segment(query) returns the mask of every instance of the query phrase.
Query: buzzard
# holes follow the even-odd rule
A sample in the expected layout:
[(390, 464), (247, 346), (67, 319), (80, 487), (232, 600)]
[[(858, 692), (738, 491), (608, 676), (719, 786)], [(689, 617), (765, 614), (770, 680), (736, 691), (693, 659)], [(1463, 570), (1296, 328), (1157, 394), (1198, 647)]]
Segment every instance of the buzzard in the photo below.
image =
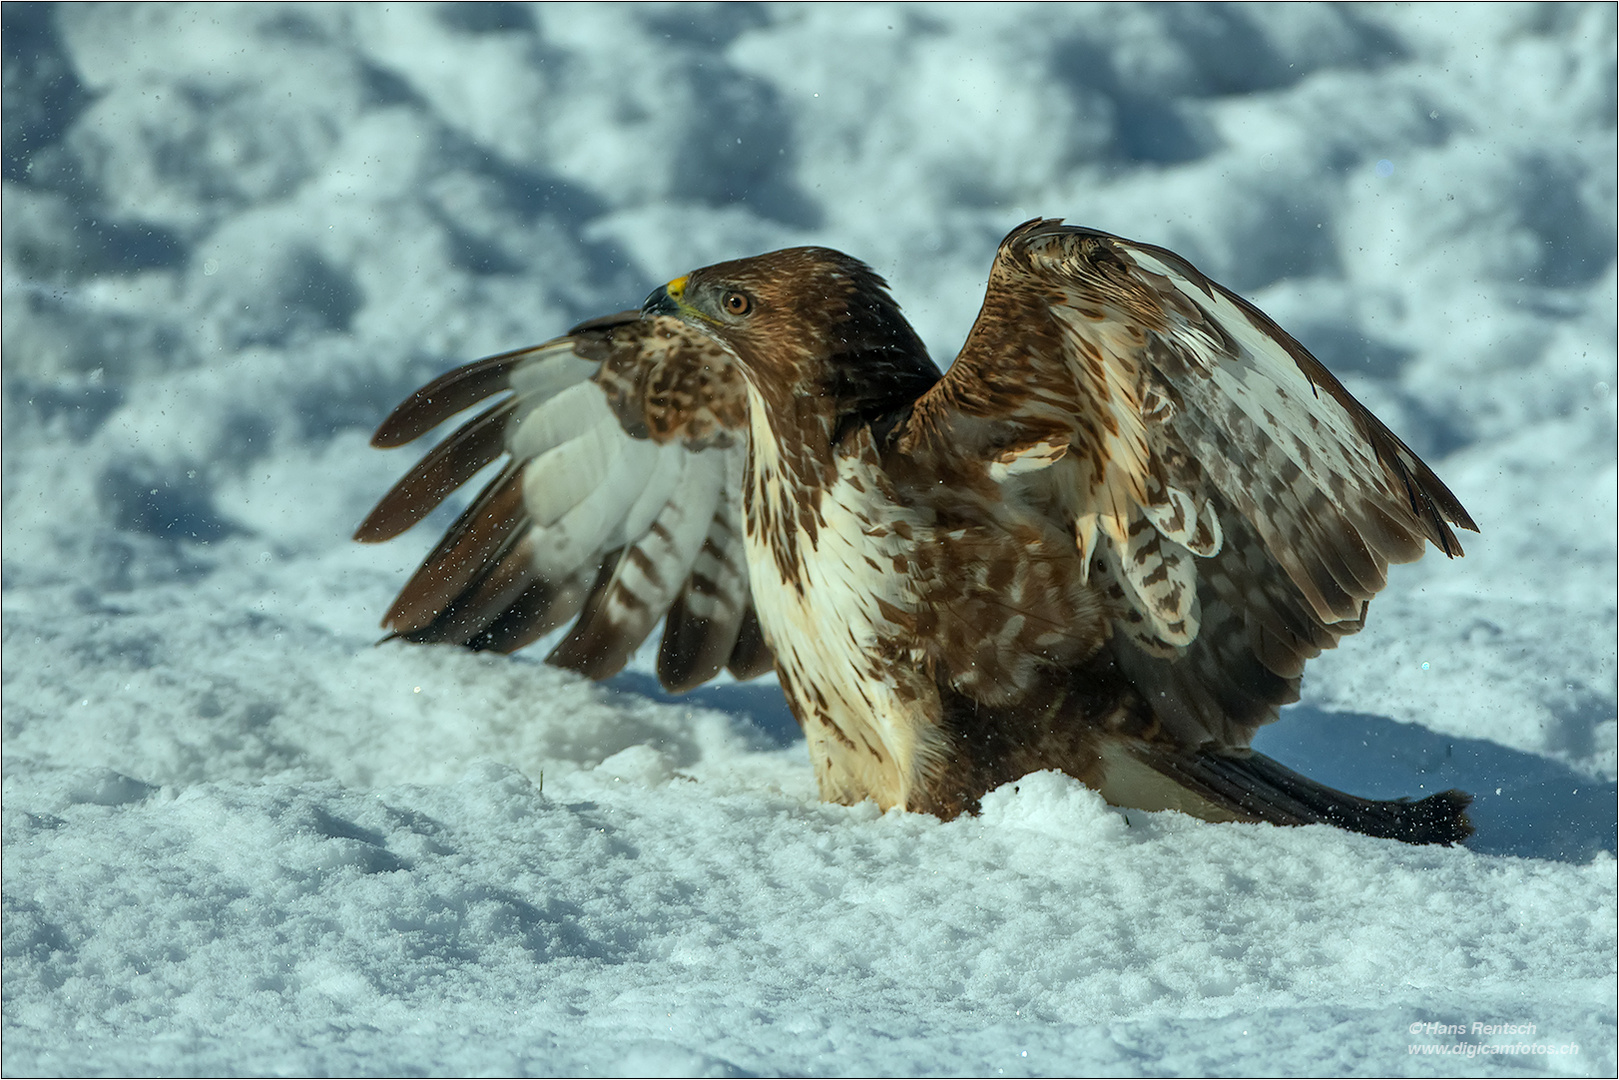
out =
[(828, 248), (794, 248), (698, 269), (656, 290), (639, 310), (590, 321), (548, 344), (479, 360), (442, 376), (404, 401), (375, 433), (374, 446), (398, 447), (486, 398), (499, 397), (433, 449), (377, 505), (355, 536), (373, 542), (400, 534), (488, 464), (502, 465), (402, 590), (383, 622), (399, 638), (510, 651), (571, 622), (548, 659), (597, 679), (613, 675), (661, 621), (660, 680), (673, 691), (694, 687), (725, 669), (744, 679), (773, 668), (807, 740), (822, 798), (953, 816), (976, 810), (984, 793), (1035, 770), (1061, 769), (1122, 807), (1180, 810), (1208, 820), (1320, 823), (1415, 843), (1454, 843), (1471, 834), (1465, 794), (1453, 790), (1414, 802), (1365, 800), (1319, 784), (1250, 749), (1252, 734), (1296, 697), (1305, 662), (1360, 628), (1389, 563), (1415, 560), (1430, 542), (1450, 557), (1462, 554), (1452, 526), (1477, 529), (1445, 484), (1295, 340), (1257, 309), (1167, 250), (1053, 220), (1030, 220), (999, 245), (981, 312), (954, 364), (941, 376), (879, 276), (859, 261)]

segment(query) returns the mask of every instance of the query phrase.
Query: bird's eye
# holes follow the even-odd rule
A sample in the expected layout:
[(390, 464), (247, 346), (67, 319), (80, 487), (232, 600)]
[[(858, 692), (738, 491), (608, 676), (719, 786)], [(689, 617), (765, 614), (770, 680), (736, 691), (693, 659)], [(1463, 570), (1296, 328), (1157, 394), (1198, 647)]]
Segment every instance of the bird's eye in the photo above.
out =
[(725, 311), (731, 316), (743, 316), (749, 313), (752, 306), (751, 301), (747, 295), (738, 291), (729, 291), (724, 296), (722, 302)]

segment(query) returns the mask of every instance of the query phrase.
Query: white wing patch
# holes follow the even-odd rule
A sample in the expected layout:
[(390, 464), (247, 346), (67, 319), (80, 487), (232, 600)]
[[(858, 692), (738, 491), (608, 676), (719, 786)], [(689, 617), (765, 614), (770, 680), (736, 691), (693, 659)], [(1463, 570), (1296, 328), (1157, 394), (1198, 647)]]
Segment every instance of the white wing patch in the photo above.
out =
[(617, 535), (629, 511), (641, 496), (659, 451), (651, 443), (624, 438), (599, 391), (587, 385), (583, 389), (593, 396), (597, 421), (525, 465), (523, 489), (525, 504), (536, 525), (532, 535), (535, 567), (548, 574), (567, 574), (603, 549), (609, 539)]
[(633, 627), (641, 636), (663, 615), (684, 585), (687, 571), (697, 560), (720, 500), (725, 471), (722, 454), (716, 450), (693, 455), (671, 445), (663, 452), (677, 462), (679, 475), (675, 483), (656, 489), (662, 504), (658, 514), (619, 559), (604, 597), (604, 614), (613, 625), (623, 628)]
[(997, 482), (1001, 482), (1010, 477), (1048, 468), (1064, 458), (1070, 449), (1070, 436), (1065, 432), (1011, 447), (1001, 452), (989, 465), (989, 476)]
[[(513, 454), (528, 458), (523, 481), (524, 502), (535, 525), (530, 533), (533, 566), (543, 574), (560, 577), (614, 549), (633, 543), (640, 556), (639, 562), (626, 555), (614, 573), (614, 581), (666, 609), (702, 546), (727, 481), (727, 450), (714, 449), (693, 454), (678, 443), (661, 444), (626, 436), (596, 383), (582, 381), (532, 408), (508, 433)], [(668, 567), (668, 580), (655, 588), (635, 582), (647, 565)]]
[[(1071, 471), (1078, 488), (1072, 505), (1076, 546), (1087, 567), (1107, 566), (1129, 611), (1118, 626), (1171, 647), (1188, 645), (1198, 634), (1197, 561), (1217, 556), (1225, 540), (1213, 501), (1249, 520), (1313, 614), (1325, 625), (1353, 625), (1363, 616), (1365, 600), (1384, 586), (1386, 562), (1414, 559), (1422, 551), (1421, 524), (1404, 520), (1417, 496), (1400, 487), (1356, 407), (1335, 384), (1320, 386), (1277, 330), (1231, 295), (1173, 259), (1114, 239), (1106, 245), (1119, 262), (1091, 258), (1072, 243), (1075, 233), (1054, 231), (1025, 248), (1037, 271), (1062, 280), (1066, 298), (1051, 308), (1064, 333), (1064, 360), (1074, 380), (1075, 402), (1087, 428), (1075, 431), (1076, 457), (1092, 466)], [(1382, 441), (1409, 475), (1424, 467), (1386, 432)]]
[(712, 514), (706, 538), (692, 567), (694, 582), (704, 583), (687, 591), (686, 608), (696, 618), (734, 621), (740, 618), (749, 601), (746, 552), (742, 526), (741, 489), (746, 460), (745, 444), (739, 443), (723, 453), (724, 471), (718, 491), (719, 505)]
[(507, 430), (507, 446), (512, 455), (519, 460), (530, 460), (558, 447), (574, 441), (607, 423), (617, 429), (618, 425), (600, 388), (587, 381), (581, 381), (543, 399), (536, 394), (521, 394), (518, 408)]
[[(1093, 566), (1101, 565), (1117, 587), (1115, 600), (1124, 606), (1118, 626), (1156, 655), (1170, 654), (1195, 640), (1200, 627), (1197, 558), (1210, 558), (1219, 552), (1224, 537), (1214, 507), (1201, 491), (1164, 479), (1165, 462), (1153, 452), (1157, 434), (1176, 413), (1170, 400), (1149, 381), (1143, 362), (1148, 335), (1136, 321), (1074, 290), (1069, 304), (1053, 306), (1052, 312), (1069, 332), (1064, 338), (1065, 359), (1075, 382), (1075, 395), (1088, 409), (1088, 430), (1075, 432), (1075, 441), (1095, 440), (1076, 457), (1098, 464), (1069, 472), (1078, 487), (1072, 508), (1075, 543), (1087, 580)], [(1049, 439), (1005, 451), (988, 469), (996, 481), (1060, 461), (1070, 446), (1054, 447)]]
[(1109, 553), (1120, 579), (1136, 602), (1132, 606), (1146, 616), (1150, 633), (1167, 646), (1180, 647), (1190, 644), (1196, 637), (1200, 625), (1195, 558), (1187, 548), (1162, 534), (1143, 513), (1132, 523), (1122, 549), (1109, 547)]
[(1148, 484), (1149, 498), (1140, 508), (1143, 515), (1162, 536), (1200, 557), (1207, 558), (1217, 555), (1224, 539), (1217, 515), (1206, 499), (1200, 501), (1176, 487), (1160, 485), (1153, 477)]
[(1093, 309), (1081, 304), (1053, 308), (1053, 313), (1073, 332), (1064, 338), (1065, 356), (1079, 396), (1098, 417), (1081, 436), (1097, 440), (1101, 445), (1086, 448), (1093, 461), (1102, 462), (1101, 473), (1083, 478), (1086, 489), (1081, 496), (1081, 515), (1096, 515), (1075, 538), (1083, 554), (1091, 548), (1089, 539), (1098, 528), (1117, 544), (1123, 544), (1135, 507), (1147, 500), (1144, 481), (1150, 470), (1147, 427), (1143, 417), (1140, 379), (1133, 363), (1120, 362), (1134, 356), (1140, 347), (1139, 331), (1117, 319), (1092, 318)]
[(563, 339), (539, 349), (515, 367), (508, 377), (508, 383), (519, 399), (512, 423), (519, 423), (533, 410), (548, 403), (565, 390), (590, 378), (597, 366), (579, 357), (569, 340)]
[(1393, 494), (1386, 485), (1376, 483), (1385, 473), (1375, 451), (1348, 410), (1330, 394), (1322, 393), (1268, 332), (1219, 289), (1204, 290), (1149, 253), (1131, 247), (1127, 253), (1144, 273), (1163, 278), (1216, 324), (1224, 342), (1205, 329), (1188, 321), (1172, 324), (1171, 335), (1186, 345), (1186, 353), (1208, 377), (1210, 396), (1203, 404), (1217, 418), (1216, 401), (1234, 402), (1254, 425), (1271, 433), (1282, 450), (1319, 490), (1328, 491), (1346, 482), (1365, 488), (1370, 480), (1380, 494)]

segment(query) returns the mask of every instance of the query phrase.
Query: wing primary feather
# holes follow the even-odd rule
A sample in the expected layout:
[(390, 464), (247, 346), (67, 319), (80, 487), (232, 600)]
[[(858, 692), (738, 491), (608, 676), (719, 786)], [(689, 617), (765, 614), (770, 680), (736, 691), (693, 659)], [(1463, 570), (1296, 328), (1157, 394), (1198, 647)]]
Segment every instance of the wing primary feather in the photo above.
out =
[(1355, 424), (1385, 469), (1397, 479), (1404, 489), (1412, 513), (1427, 538), (1449, 557), (1459, 557), (1463, 551), (1449, 523), (1472, 532), (1478, 528), (1456, 496), (1404, 443), (1350, 393), (1335, 376), (1286, 331), (1245, 298), (1206, 278), (1173, 253), (1147, 245), (1133, 245), (1175, 265), (1177, 272), (1200, 287), (1212, 299), (1217, 297), (1234, 306), (1261, 335), (1276, 343), (1285, 352), (1313, 388), (1326, 391)]
[(1362, 426), (1379, 459), (1400, 478), (1406, 488), (1414, 515), (1433, 527), (1427, 538), (1448, 555), (1454, 557), (1462, 553), (1457, 539), (1446, 522), (1477, 533), (1478, 527), (1455, 495), (1408, 447), (1373, 414), (1357, 401), (1334, 375), (1288, 333), (1250, 302), (1227, 289), (1211, 282), (1214, 288), (1235, 305), (1257, 326), (1283, 347), (1313, 385), (1327, 390)]
[(590, 334), (644, 321), (643, 312), (639, 309), (631, 309), (609, 315), (592, 318), (577, 324), (567, 332), (570, 337)]
[(591, 679), (599, 680), (617, 673), (634, 649), (632, 644), (626, 651), (598, 615), (614, 581), (616, 570), (627, 553), (619, 551), (604, 559), (582, 607), (582, 616), (572, 632), (547, 655), (546, 663), (572, 670)]
[(618, 580), (627, 563), (633, 563), (637, 549), (632, 547), (604, 562), (597, 580), (588, 597), (576, 627), (547, 655), (547, 662), (576, 671), (595, 680), (608, 678), (620, 671), (647, 635), (660, 613), (654, 605), (644, 600)]
[(737, 679), (743, 681), (755, 678), (773, 670), (774, 658), (754, 610), (750, 606), (744, 617), (738, 633), (736, 644), (726, 665), (726, 669)]
[(687, 458), (679, 481), (673, 492), (664, 491), (664, 504), (653, 523), (616, 560), (603, 584), (592, 594), (576, 627), (548, 659), (599, 680), (619, 671), (680, 594), (694, 565), (701, 563), (700, 553), (721, 500), (724, 461), (707, 454)]
[(447, 604), (463, 593), (483, 572), (495, 555), (509, 545), (516, 530), (526, 527), (529, 519), (523, 503), (519, 469), (509, 465), (462, 514), (409, 580), (383, 618), (382, 626), (404, 635), (431, 624)]
[(520, 349), (475, 361), (443, 374), (409, 396), (386, 417), (372, 437), (371, 445), (378, 448), (394, 448), (411, 442), (459, 412), (508, 387), (511, 370), (529, 357), (549, 347), (549, 343), (541, 346)]
[(511, 651), (574, 619), (578, 621), (550, 658), (600, 679), (617, 670), (672, 609), (673, 640), (701, 639), (703, 647), (680, 664), (682, 683), (699, 668), (711, 675), (733, 658), (744, 671), (770, 662), (761, 641), (742, 632), (749, 596), (745, 559), (727, 548), (728, 560), (704, 551), (705, 539), (727, 513), (736, 517), (746, 426), (746, 388), (724, 345), (674, 319), (628, 311), (580, 323), (566, 337), (473, 362), (439, 377), (406, 399), (380, 426), (372, 442), (379, 447), (403, 445), (495, 393), (511, 395), (463, 425), (419, 461), (379, 502), (356, 531), (360, 541), (389, 540), (424, 518), (453, 491), (506, 452), (512, 459), (452, 526), (406, 584), (383, 619), (391, 635)]
[(686, 606), (686, 594), (682, 593), (670, 608), (660, 644), (657, 669), (660, 684), (670, 693), (683, 693), (713, 678), (726, 664), (735, 648), (737, 631), (740, 626), (740, 615), (731, 625), (729, 634), (715, 630), (714, 620), (692, 616)]
[(362, 542), (378, 542), (391, 539), (418, 523), (440, 505), (446, 497), (505, 452), (505, 427), (517, 404), (514, 398), (497, 404), (468, 422), (425, 455), (378, 503), (356, 530), (354, 540)]
[(491, 623), (476, 637), (468, 643), (473, 648), (510, 653), (528, 645), (577, 616), (582, 609), (586, 594), (586, 585), (576, 577), (560, 583), (537, 581), (532, 583)]
[(717, 511), (691, 575), (670, 609), (659, 651), (658, 668), (660, 683), (671, 692), (684, 692), (714, 677), (727, 663), (736, 646), (749, 606), (743, 544), (729, 520), (736, 508), (727, 502)]
[(536, 580), (527, 538), (518, 538), (475, 577), (464, 590), (443, 606), (429, 624), (401, 635), (412, 641), (425, 642), (450, 642), (475, 645), (480, 637)]

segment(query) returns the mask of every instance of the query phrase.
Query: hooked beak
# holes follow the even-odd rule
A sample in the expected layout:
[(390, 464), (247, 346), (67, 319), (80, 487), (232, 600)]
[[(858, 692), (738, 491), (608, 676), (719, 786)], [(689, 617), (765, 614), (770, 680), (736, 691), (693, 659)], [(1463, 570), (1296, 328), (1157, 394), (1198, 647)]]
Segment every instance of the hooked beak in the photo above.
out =
[(642, 312), (645, 316), (665, 315), (675, 317), (688, 316), (696, 313), (687, 305), (683, 303), (683, 296), (688, 278), (682, 276), (653, 291), (643, 303)]

